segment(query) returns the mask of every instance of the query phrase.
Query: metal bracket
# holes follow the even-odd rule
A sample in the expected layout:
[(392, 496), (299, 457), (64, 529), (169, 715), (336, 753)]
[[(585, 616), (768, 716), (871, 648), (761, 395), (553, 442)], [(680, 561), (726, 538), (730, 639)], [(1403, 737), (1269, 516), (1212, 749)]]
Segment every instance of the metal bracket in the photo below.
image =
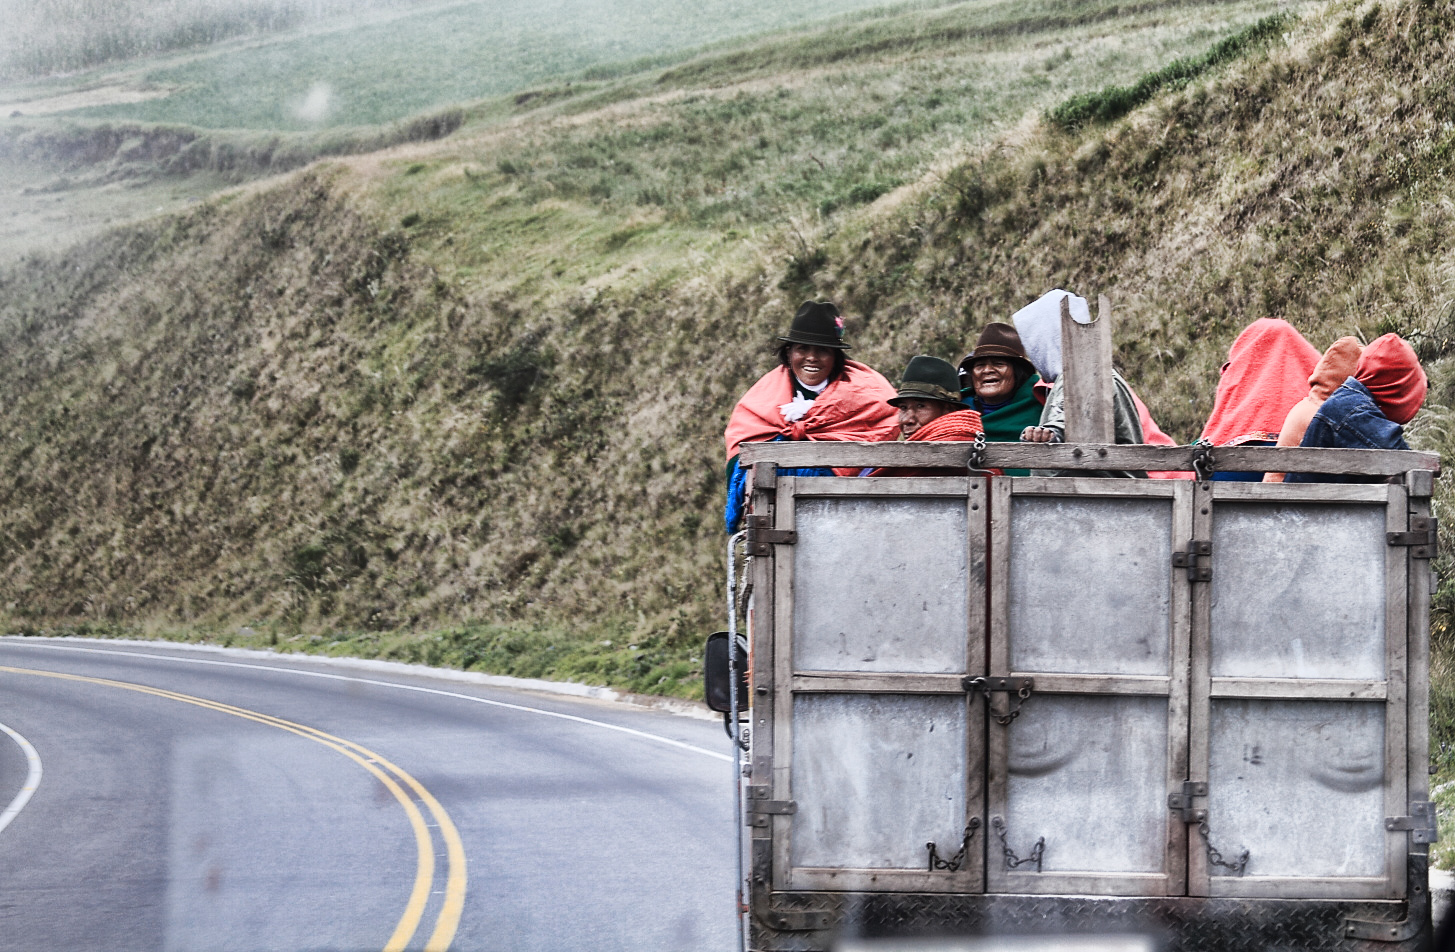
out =
[(1345, 918), (1343, 933), (1346, 938), (1388, 942), (1404, 942), (1415, 937), (1431, 927), (1431, 907), (1428, 886), (1428, 856), (1423, 853), (1411, 853), (1408, 857), (1408, 874), (1409, 892), (1406, 918), (1402, 920), (1388, 921)]
[(1414, 801), (1410, 803), (1411, 816), (1385, 817), (1384, 826), (1387, 831), (1407, 831), (1411, 833), (1410, 840), (1412, 844), (1430, 844), (1438, 841), (1439, 837), (1435, 804), (1427, 801)]
[(1184, 781), (1181, 785), (1180, 791), (1169, 794), (1168, 799), (1168, 806), (1170, 810), (1180, 813), (1182, 821), (1189, 824), (1203, 822), (1207, 817), (1207, 811), (1203, 809), (1195, 809), (1193, 805), (1193, 799), (1197, 797), (1206, 797), (1208, 793), (1208, 784), (1204, 782)]
[(979, 691), (987, 693), (1018, 693), (1022, 691), (1031, 692), (1034, 688), (1034, 678), (1030, 677), (966, 677), (961, 680), (962, 689), (968, 693)]
[(790, 545), (797, 543), (797, 531), (772, 529), (770, 517), (763, 515), (747, 516), (746, 537), (748, 553), (753, 556), (772, 557), (774, 545)]
[(764, 828), (769, 826), (771, 815), (795, 815), (798, 808), (796, 801), (790, 800), (771, 800), (771, 788), (767, 785), (749, 785), (747, 789), (747, 795), (745, 803), (745, 810), (748, 815), (746, 826)]
[(1212, 545), (1211, 541), (1189, 540), (1187, 551), (1172, 553), (1172, 564), (1174, 568), (1185, 568), (1189, 582), (1203, 582), (1210, 581), (1212, 577)]
[(1387, 533), (1387, 543), (1391, 546), (1403, 546), (1411, 548), (1411, 557), (1417, 559), (1431, 559), (1435, 557), (1438, 544), (1438, 519), (1421, 516), (1412, 516), (1409, 521), (1410, 531)]
[(772, 857), (772, 841), (766, 838), (753, 841), (753, 870), (749, 893), (751, 914), (767, 928), (781, 932), (803, 932), (828, 930), (832, 924), (831, 912), (808, 909), (775, 909), (772, 904), (772, 895), (769, 885)]

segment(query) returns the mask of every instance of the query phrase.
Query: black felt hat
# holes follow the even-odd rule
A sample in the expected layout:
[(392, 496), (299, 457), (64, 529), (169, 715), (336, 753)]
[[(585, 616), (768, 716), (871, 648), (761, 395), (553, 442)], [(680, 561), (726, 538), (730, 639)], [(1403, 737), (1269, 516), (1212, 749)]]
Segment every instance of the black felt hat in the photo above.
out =
[(779, 341), (844, 350), (850, 349), (843, 339), (843, 320), (836, 305), (829, 301), (807, 301), (800, 306), (786, 335), (779, 337)]
[(968, 405), (961, 399), (956, 368), (947, 361), (931, 356), (921, 355), (912, 358), (906, 369), (896, 396), (887, 400), (889, 404), (896, 406), (902, 401), (912, 399), (926, 399), (944, 402), (962, 409)]

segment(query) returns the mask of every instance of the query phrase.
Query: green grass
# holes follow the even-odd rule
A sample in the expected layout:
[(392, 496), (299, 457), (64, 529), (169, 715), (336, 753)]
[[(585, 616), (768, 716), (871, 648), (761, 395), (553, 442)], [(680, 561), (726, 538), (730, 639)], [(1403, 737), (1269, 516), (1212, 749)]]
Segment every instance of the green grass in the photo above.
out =
[(383, 660), (515, 677), (592, 684), (631, 693), (702, 700), (703, 692), (701, 661), (702, 641), (695, 630), (682, 629), (677, 636), (653, 634), (640, 637), (628, 622), (597, 622), (588, 635), (575, 628), (473, 623), (436, 630), (372, 631), (325, 630), (304, 632), (270, 620), (224, 628), (203, 625), (180, 628), (150, 628), (111, 623), (84, 623), (46, 628), (21, 624), (6, 625), (6, 634), (37, 637), (79, 637), (152, 640), (273, 651), (284, 653)]
[(1048, 111), (1046, 118), (1049, 123), (1064, 130), (1073, 132), (1091, 123), (1107, 123), (1121, 118), (1159, 93), (1181, 89), (1210, 69), (1241, 56), (1251, 47), (1266, 43), (1279, 35), (1292, 19), (1288, 12), (1279, 12), (1266, 17), (1249, 27), (1217, 43), (1205, 53), (1197, 57), (1177, 60), (1144, 76), (1131, 86), (1109, 86), (1097, 92), (1074, 96)]
[(765, 4), (740, 0), (716, 0), (687, 4), (672, 0), (644, 0), (606, 5), (590, 0), (477, 0), (434, 5), (392, 16), (376, 24), (349, 24), (336, 30), (317, 28), (190, 55), (178, 64), (146, 69), (142, 81), (178, 90), (171, 95), (143, 103), (89, 108), (74, 113), (81, 117), (184, 124), (206, 128), (240, 128), (290, 131), (323, 127), (377, 125), (465, 101), (511, 93), (532, 85), (594, 69), (598, 76), (632, 60), (638, 68), (704, 45), (763, 32), (778, 31), (846, 12), (880, 7), (882, 0), (812, 0), (791, 4)]

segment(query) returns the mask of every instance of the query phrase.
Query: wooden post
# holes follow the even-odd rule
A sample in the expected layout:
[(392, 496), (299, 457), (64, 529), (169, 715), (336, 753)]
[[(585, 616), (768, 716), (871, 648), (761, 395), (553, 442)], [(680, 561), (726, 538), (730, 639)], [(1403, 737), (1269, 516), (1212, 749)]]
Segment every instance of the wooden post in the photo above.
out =
[(1098, 316), (1088, 324), (1077, 323), (1070, 314), (1069, 295), (1061, 300), (1062, 355), (1065, 396), (1065, 442), (1071, 443), (1111, 444), (1115, 442), (1112, 365), (1111, 308), (1108, 298), (1101, 294), (1098, 301)]

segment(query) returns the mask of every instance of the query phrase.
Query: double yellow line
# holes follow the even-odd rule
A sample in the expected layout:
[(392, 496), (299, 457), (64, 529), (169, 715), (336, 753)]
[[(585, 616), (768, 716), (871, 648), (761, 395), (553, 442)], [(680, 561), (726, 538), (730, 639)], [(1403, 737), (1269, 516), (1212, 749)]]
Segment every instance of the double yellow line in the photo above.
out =
[(307, 726), (232, 705), (133, 683), (42, 670), (0, 666), (0, 672), (49, 678), (107, 686), (187, 703), (281, 729), (329, 747), (357, 763), (380, 781), (401, 804), (413, 828), (417, 849), (417, 872), (406, 908), (383, 952), (403, 952), (419, 928), (424, 916), (435, 878), (435, 851), (429, 828), (415, 800), (424, 805), (438, 826), (446, 851), (448, 869), (443, 902), (424, 952), (445, 952), (455, 936), (463, 910), (466, 888), (466, 862), (461, 838), (445, 810), (426, 788), (403, 769), (360, 745)]

